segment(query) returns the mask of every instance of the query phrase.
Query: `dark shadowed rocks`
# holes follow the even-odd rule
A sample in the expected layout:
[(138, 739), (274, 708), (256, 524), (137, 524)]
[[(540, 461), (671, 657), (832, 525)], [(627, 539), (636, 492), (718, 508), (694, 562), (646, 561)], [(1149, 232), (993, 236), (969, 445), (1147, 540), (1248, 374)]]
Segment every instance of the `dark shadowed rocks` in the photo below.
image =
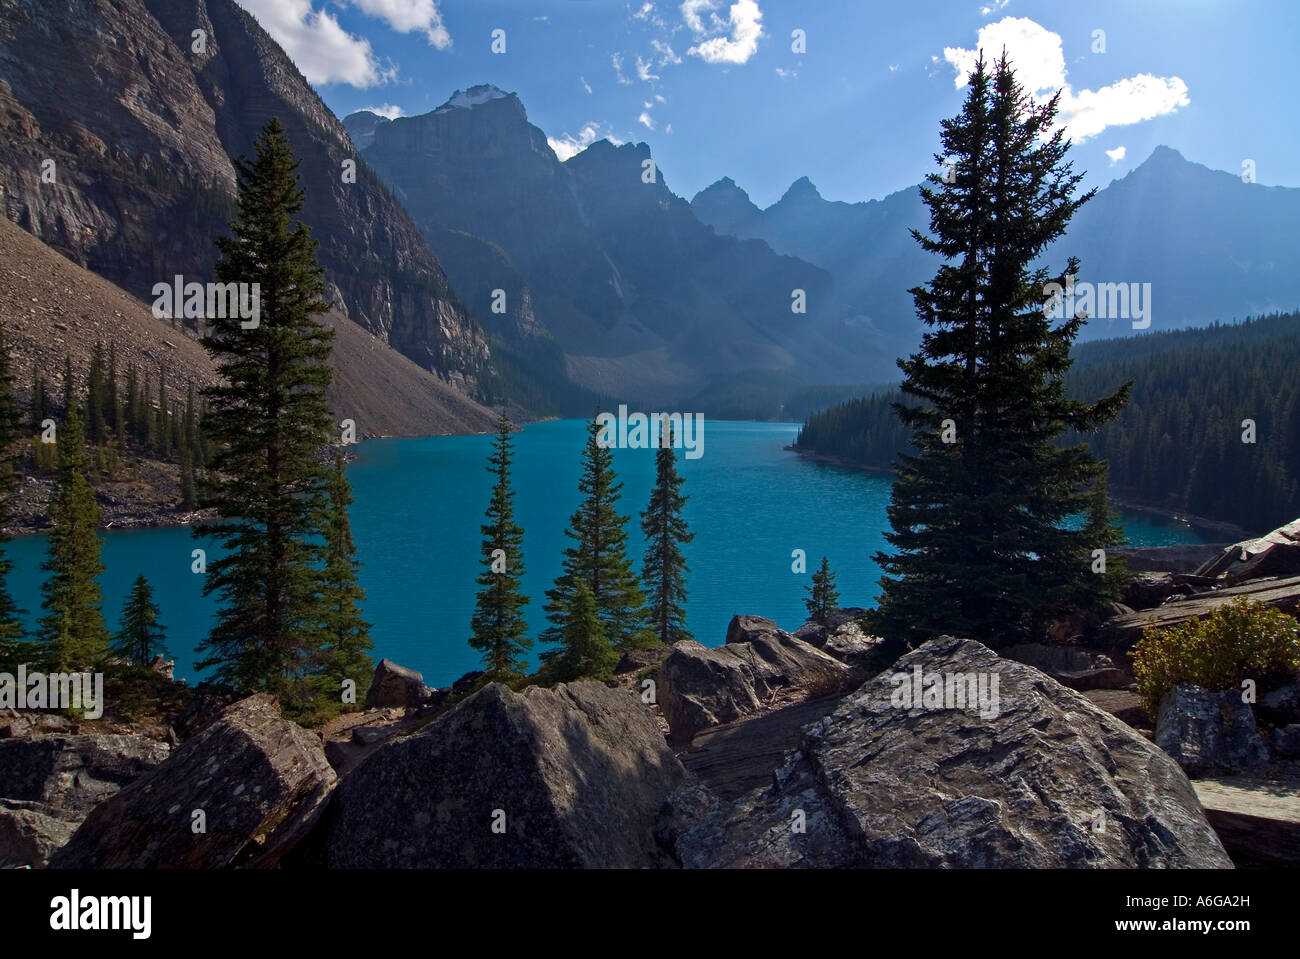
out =
[(364, 705), (366, 709), (396, 707), (416, 708), (430, 701), (435, 691), (424, 684), (422, 674), (386, 659), (381, 659), (376, 668)]
[(44, 866), (52, 852), (65, 843), (94, 807), (167, 758), (171, 749), (166, 745), (139, 735), (37, 735), (27, 738), (0, 740), (0, 865)]
[(1132, 676), (1107, 656), (1078, 646), (1043, 643), (1026, 643), (1009, 647), (1002, 653), (1005, 657), (1035, 668), (1049, 675), (1063, 685), (1078, 691), (1127, 689), (1133, 681)]
[(382, 746), (342, 782), (312, 840), (320, 849), (318, 865), (346, 868), (456, 868), (653, 867), (661, 862), (652, 834), (655, 816), (668, 794), (681, 784), (686, 773), (668, 748), (649, 710), (632, 694), (589, 681), (545, 688), (531, 687), (519, 694), (500, 684), (490, 684), (418, 732)]
[(832, 694), (848, 686), (857, 675), (848, 665), (758, 617), (739, 616), (732, 619), (726, 646), (710, 649), (694, 641), (677, 642), (659, 670), (658, 700), (676, 745), (686, 745), (697, 732), (710, 726), (724, 724), (782, 705)]
[[(847, 696), (833, 713), (808, 727), (801, 745), (768, 785), (727, 803), (699, 785), (676, 792), (667, 804), (658, 828), (659, 839), (687, 867), (875, 867), (879, 868), (1230, 867), (1231, 863), (1208, 823), (1187, 777), (1167, 755), (1127, 726), (1033, 668), (1002, 658), (978, 643), (942, 636), (905, 655), (895, 666)], [(916, 666), (926, 674), (984, 676), (990, 694), (997, 676), (996, 715), (982, 717), (978, 709), (902, 703), (896, 675), (911, 677)]]
[[(51, 860), (52, 868), (217, 868), (235, 866), (273, 866), (315, 820), (336, 781), (335, 772), (326, 761), (319, 737), (282, 718), (274, 698), (262, 693), (232, 704), (217, 719), (177, 749), (173, 756), (95, 808), (75, 835)], [(197, 810), (203, 813), (204, 831), (196, 833), (193, 824)]]
[(1259, 772), (1267, 762), (1267, 749), (1257, 729), (1254, 714), (1249, 704), (1243, 703), (1241, 691), (1236, 689), (1210, 691), (1189, 683), (1179, 683), (1168, 691), (1161, 700), (1157, 716), (1155, 742), (1167, 753), (1174, 758), (1188, 775), (1196, 778)]

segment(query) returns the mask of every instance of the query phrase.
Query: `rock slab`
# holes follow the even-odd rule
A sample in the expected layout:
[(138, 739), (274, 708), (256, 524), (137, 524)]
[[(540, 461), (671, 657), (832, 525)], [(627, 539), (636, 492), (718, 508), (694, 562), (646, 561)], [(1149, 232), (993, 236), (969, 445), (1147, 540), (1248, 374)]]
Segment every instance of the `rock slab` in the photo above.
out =
[[(68, 843), (51, 859), (51, 868), (219, 868), (237, 866), (273, 866), (315, 821), (337, 780), (317, 736), (281, 717), (276, 701), (264, 693), (236, 702), (166, 760), (94, 809)], [(203, 812), (204, 831), (195, 832), (195, 811)]]
[[(1187, 777), (1170, 757), (1124, 724), (1034, 668), (1000, 657), (977, 642), (940, 636), (906, 655), (891, 669), (847, 696), (833, 713), (808, 727), (801, 745), (769, 784), (727, 804), (698, 784), (686, 787), (671, 796), (658, 827), (659, 840), (687, 867), (957, 868), (1160, 867), (1231, 868), (1231, 862), (1208, 822)], [(985, 718), (975, 709), (899, 701), (900, 681), (919, 666), (925, 674), (980, 676), (998, 677), (998, 714)]]
[(312, 840), (321, 848), (320, 859), (309, 864), (337, 868), (632, 868), (660, 866), (661, 855), (652, 838), (655, 817), (667, 796), (682, 783), (686, 773), (668, 747), (648, 708), (633, 694), (593, 682), (578, 682), (547, 689), (531, 687), (518, 694), (501, 684), (490, 684), (416, 733), (383, 745), (342, 782)]
[(1210, 691), (1189, 683), (1179, 683), (1162, 696), (1157, 715), (1155, 743), (1177, 761), (1187, 775), (1196, 778), (1255, 773), (1262, 770), (1268, 759), (1267, 747), (1259, 733), (1251, 705), (1242, 702), (1242, 692), (1234, 689)]

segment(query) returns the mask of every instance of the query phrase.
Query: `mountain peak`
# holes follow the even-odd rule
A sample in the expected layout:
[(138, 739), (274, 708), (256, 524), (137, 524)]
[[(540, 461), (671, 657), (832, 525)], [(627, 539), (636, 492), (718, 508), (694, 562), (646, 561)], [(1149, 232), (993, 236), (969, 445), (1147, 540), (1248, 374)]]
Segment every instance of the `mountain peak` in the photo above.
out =
[(1164, 166), (1174, 164), (1185, 164), (1189, 162), (1177, 149), (1164, 145), (1158, 145), (1141, 165), (1145, 166), (1149, 165)]
[(806, 175), (793, 182), (782, 198), (782, 201), (791, 200), (822, 200), (822, 195)]
[(435, 114), (441, 114), (454, 109), (470, 109), (493, 100), (502, 99), (515, 96), (504, 91), (491, 84), (480, 84), (462, 91), (457, 90), (448, 101), (434, 111)]

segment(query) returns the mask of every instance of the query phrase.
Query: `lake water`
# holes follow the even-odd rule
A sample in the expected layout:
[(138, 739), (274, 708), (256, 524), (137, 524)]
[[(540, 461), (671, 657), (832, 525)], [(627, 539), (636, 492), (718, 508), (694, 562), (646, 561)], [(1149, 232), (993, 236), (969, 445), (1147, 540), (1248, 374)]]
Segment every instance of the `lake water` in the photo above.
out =
[[(729, 620), (736, 612), (764, 615), (793, 630), (805, 620), (803, 601), (810, 576), (791, 572), (792, 550), (805, 549), (810, 572), (827, 555), (845, 605), (873, 606), (880, 573), (870, 557), (883, 547), (890, 479), (813, 463), (782, 449), (794, 439), (799, 425), (707, 421), (702, 458), (678, 461), (689, 500), (684, 512), (696, 539), (684, 549), (689, 563), (688, 627), (704, 645), (722, 645)], [(491, 435), (374, 440), (359, 445), (348, 473), (356, 496), (351, 515), (376, 658), (385, 657), (421, 671), (429, 684), (443, 686), (479, 665), (478, 654), (467, 645), (479, 566), (480, 528), (493, 481), (486, 469)], [(587, 423), (571, 420), (531, 424), (515, 437), (514, 479), (517, 521), (523, 526), (529, 623), (535, 633), (546, 626), (542, 608), (569, 540), (563, 532), (579, 498), (577, 486)], [(105, 616), (114, 632), (131, 582), (142, 572), (153, 586), (179, 676), (196, 681), (194, 648), (210, 627), (215, 603), (201, 596), (201, 577), (189, 571), (195, 542), (187, 528), (112, 532), (103, 535)], [(614, 467), (624, 484), (621, 512), (629, 517), (629, 546), (638, 572), (644, 547), (638, 520), (654, 478), (654, 450), (616, 450)], [(33, 623), (39, 614), (44, 538), (26, 537), (9, 543), (11, 592)], [(1206, 541), (1188, 527), (1127, 513), (1123, 518), (1131, 546), (1153, 546)]]

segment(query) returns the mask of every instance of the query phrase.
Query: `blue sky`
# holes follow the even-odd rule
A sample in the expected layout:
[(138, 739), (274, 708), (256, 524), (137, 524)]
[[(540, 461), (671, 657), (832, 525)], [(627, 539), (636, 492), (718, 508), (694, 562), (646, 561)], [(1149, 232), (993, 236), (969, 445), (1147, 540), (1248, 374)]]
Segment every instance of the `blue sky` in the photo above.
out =
[[(1044, 92), (1065, 85), (1076, 170), (1087, 170), (1089, 185), (1102, 185), (1138, 166), (1159, 143), (1174, 147), (1192, 161), (1239, 174), (1249, 158), (1260, 183), (1300, 187), (1294, 97), (1300, 75), (1294, 44), (1300, 33), (1300, 1), (1234, 2), (1227, 0), (1133, 0), (1067, 3), (1056, 0), (961, 0), (917, 3), (876, 0), (529, 0), (237, 0), (260, 19), (339, 117), (363, 107), (410, 115), (434, 110), (456, 90), (487, 81), (519, 95), (530, 117), (565, 155), (597, 137), (648, 142), (669, 187), (686, 198), (726, 174), (763, 207), (775, 202), (795, 179), (807, 175), (829, 200), (873, 199), (916, 183), (932, 165), (940, 119), (956, 114), (964, 93), (956, 84), (975, 48), (1006, 45), (1025, 79)], [(504, 30), (504, 53), (493, 53), (493, 30)], [(795, 30), (803, 30), (805, 50), (796, 52)]]

